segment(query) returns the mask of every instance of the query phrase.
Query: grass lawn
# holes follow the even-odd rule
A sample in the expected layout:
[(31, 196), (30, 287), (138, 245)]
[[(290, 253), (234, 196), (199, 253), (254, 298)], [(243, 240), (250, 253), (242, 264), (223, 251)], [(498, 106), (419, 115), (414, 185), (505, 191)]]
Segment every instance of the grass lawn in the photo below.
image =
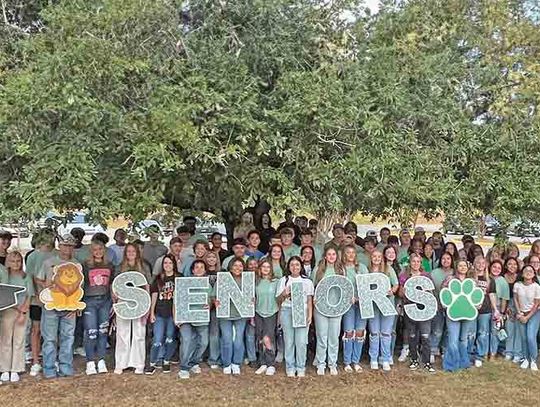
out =
[(53, 380), (34, 379), (24, 375), (20, 383), (0, 385), (1, 407), (13, 405), (19, 406), (40, 405), (46, 401), (50, 405), (84, 406), (89, 405), (167, 405), (190, 406), (196, 405), (217, 406), (247, 406), (258, 405), (273, 406), (302, 405), (318, 406), (329, 405), (354, 406), (488, 406), (540, 406), (540, 374), (524, 371), (514, 364), (500, 360), (486, 363), (482, 369), (473, 368), (459, 373), (438, 373), (410, 372), (403, 363), (389, 373), (365, 371), (359, 374), (345, 374), (341, 369), (338, 377), (317, 377), (313, 368), (308, 370), (308, 376), (302, 379), (286, 378), (281, 366), (274, 377), (256, 376), (251, 369), (244, 367), (240, 377), (227, 377), (218, 371), (210, 371), (204, 366), (202, 375), (181, 381), (176, 376), (177, 369), (167, 376), (158, 371), (154, 376), (136, 376), (130, 371), (120, 376), (111, 374), (88, 377), (79, 374), (77, 377)]

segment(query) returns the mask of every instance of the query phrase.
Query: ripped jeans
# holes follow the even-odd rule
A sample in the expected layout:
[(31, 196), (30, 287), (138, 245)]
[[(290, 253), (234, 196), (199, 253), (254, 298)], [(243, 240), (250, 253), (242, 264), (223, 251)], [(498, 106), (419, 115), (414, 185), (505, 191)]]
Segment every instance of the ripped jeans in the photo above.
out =
[(368, 320), (368, 325), (370, 333), (369, 338), (369, 350), (370, 362), (378, 362), (379, 356), (381, 356), (383, 362), (390, 362), (392, 357), (391, 352), (392, 331), (394, 320), (397, 316), (393, 315), (385, 316), (380, 312), (378, 308), (374, 308), (374, 317)]
[(367, 319), (362, 319), (361, 316), (358, 304), (353, 304), (349, 310), (343, 315), (342, 320), (343, 335), (342, 339), (343, 343), (343, 360), (345, 365), (355, 364), (359, 365), (366, 336), (366, 331)]
[(175, 327), (173, 316), (167, 317), (163, 317), (159, 315), (156, 315), (156, 319), (153, 326), (153, 339), (150, 354), (150, 364), (155, 364), (159, 362), (170, 362), (176, 350), (176, 325)]
[(418, 350), (419, 344), (421, 349), (420, 356), (420, 363), (425, 364), (430, 362), (431, 346), (431, 341), (430, 337), (431, 331), (431, 320), (425, 321), (415, 321), (411, 319), (406, 314), (405, 321), (409, 337), (410, 359), (413, 361), (418, 361)]
[(109, 316), (111, 308), (111, 297), (106, 295), (85, 297), (83, 301), (87, 304), (83, 314), (83, 319), (85, 339), (85, 349), (87, 362), (93, 361), (97, 361), (105, 357), (107, 344), (109, 325)]

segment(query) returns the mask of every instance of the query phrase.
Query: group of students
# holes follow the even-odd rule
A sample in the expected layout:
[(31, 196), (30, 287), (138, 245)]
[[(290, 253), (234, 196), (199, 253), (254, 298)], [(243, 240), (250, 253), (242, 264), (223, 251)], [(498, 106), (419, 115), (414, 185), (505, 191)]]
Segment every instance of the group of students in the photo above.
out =
[[(212, 369), (221, 369), (225, 375), (239, 375), (245, 362), (254, 368), (256, 374), (275, 375), (277, 364), (284, 362), (287, 377), (304, 377), (310, 352), (318, 375), (337, 375), (340, 361), (345, 372), (360, 372), (364, 346), (368, 346), (369, 368), (389, 371), (394, 363), (394, 352), (401, 347), (398, 362), (409, 362), (410, 369), (434, 372), (434, 359), (441, 357), (443, 370), (453, 371), (473, 366), (480, 367), (487, 358), (501, 355), (525, 369), (537, 370), (540, 292), (540, 240), (533, 243), (529, 256), (520, 260), (519, 249), (513, 243), (503, 248), (495, 246), (486, 253), (470, 236), (464, 236), (461, 250), (452, 242), (445, 243), (441, 232), (436, 232), (428, 239), (423, 229), (403, 230), (395, 237), (388, 228), (368, 232), (366, 238), (359, 238), (354, 222), (334, 225), (331, 239), (327, 241), (319, 232), (316, 221), (299, 216), (294, 222), (289, 211), (284, 222), (275, 230), (267, 213), (262, 216), (261, 224), (256, 226), (250, 213), (246, 213), (235, 230), (231, 253), (223, 248), (222, 234), (214, 233), (209, 240), (196, 233), (195, 218), (186, 217), (167, 247), (160, 242), (159, 229), (148, 228), (149, 241), (135, 240), (127, 244), (128, 234), (122, 228), (116, 231), (113, 245), (107, 246), (108, 236), (95, 234), (90, 245), (83, 245), (84, 232), (76, 229), (69, 234), (57, 238), (47, 229), (35, 235), (35, 249), (24, 257), (17, 250), (9, 251), (11, 235), (0, 233), (0, 283), (24, 286), (27, 290), (17, 297), (17, 306), (0, 312), (0, 381), (19, 381), (19, 373), (25, 372), (25, 349), (30, 349), (32, 364), (29, 375), (50, 378), (73, 375), (73, 353), (86, 355), (86, 375), (108, 372), (106, 357), (108, 347), (114, 346), (114, 373), (121, 374), (130, 367), (137, 374), (168, 373), (178, 357), (180, 379), (201, 373), (203, 360)], [(323, 278), (334, 274), (346, 276), (354, 285), (356, 274), (384, 273), (392, 285), (387, 295), (396, 305), (398, 316), (385, 316), (375, 307), (373, 318), (363, 318), (356, 293), (351, 308), (341, 317), (328, 317), (318, 311), (314, 298), (315, 288)], [(454, 279), (470, 278), (485, 294), (483, 303), (478, 306), (478, 317), (471, 321), (452, 321), (440, 304), (436, 316), (430, 321), (413, 321), (402, 310), (408, 301), (403, 288), (409, 277), (424, 275), (433, 281), (435, 296)], [(85, 309), (80, 316), (73, 312), (43, 309), (38, 292), (51, 285), (54, 267), (68, 262), (80, 264), (82, 268)], [(175, 324), (173, 306), (176, 277), (210, 277), (209, 297), (210, 322)], [(111, 284), (116, 276), (127, 271), (137, 271), (145, 276), (151, 299), (149, 315), (133, 320), (124, 320), (112, 312), (112, 304), (117, 300), (111, 291)], [(229, 318), (216, 318), (216, 311), (221, 305), (215, 297), (216, 273), (229, 272), (239, 284), (245, 271), (256, 272), (255, 318), (243, 318), (232, 302)], [(293, 327), (291, 285), (296, 282), (302, 283), (307, 323), (305, 327)], [(340, 294), (331, 290), (329, 296)]]

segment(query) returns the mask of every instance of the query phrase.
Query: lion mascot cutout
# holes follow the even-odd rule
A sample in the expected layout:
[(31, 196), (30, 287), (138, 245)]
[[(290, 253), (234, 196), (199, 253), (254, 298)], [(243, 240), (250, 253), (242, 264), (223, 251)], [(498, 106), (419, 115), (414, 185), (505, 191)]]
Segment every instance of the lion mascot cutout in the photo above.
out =
[(54, 267), (52, 281), (52, 285), (41, 292), (39, 298), (43, 303), (46, 310), (71, 311), (84, 310), (86, 305), (82, 300), (84, 293), (81, 287), (84, 279), (81, 265), (73, 263), (66, 263)]

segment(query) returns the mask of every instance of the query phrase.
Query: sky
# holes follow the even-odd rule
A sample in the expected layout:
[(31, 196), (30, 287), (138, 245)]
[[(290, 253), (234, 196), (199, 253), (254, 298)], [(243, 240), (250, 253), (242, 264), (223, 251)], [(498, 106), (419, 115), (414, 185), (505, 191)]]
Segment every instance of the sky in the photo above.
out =
[(370, 8), (372, 12), (377, 12), (379, 7), (378, 6), (379, 0), (365, 0), (365, 4)]

